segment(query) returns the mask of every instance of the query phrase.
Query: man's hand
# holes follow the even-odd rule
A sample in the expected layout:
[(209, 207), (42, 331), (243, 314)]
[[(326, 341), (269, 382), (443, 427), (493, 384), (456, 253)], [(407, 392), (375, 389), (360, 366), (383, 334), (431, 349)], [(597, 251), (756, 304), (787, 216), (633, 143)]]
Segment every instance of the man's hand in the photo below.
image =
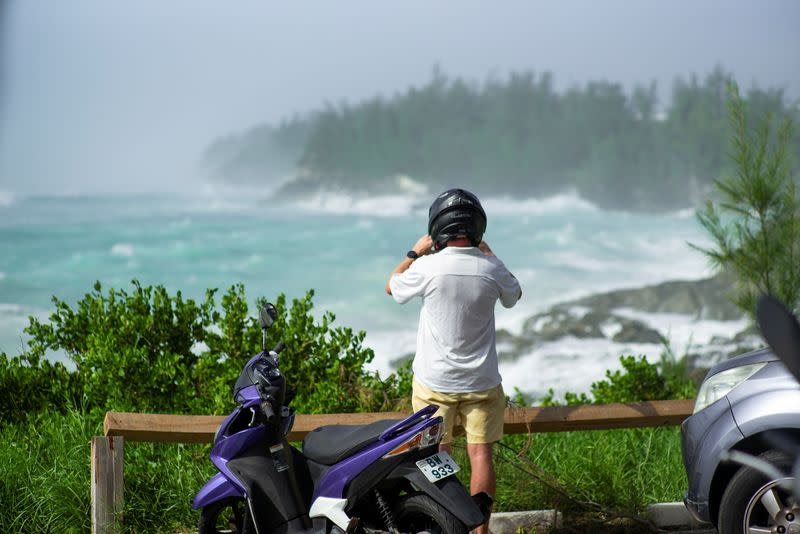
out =
[(478, 247), (486, 256), (494, 256), (494, 254), (488, 245), (485, 241), (481, 241)]
[[(423, 256), (432, 253), (433, 242), (431, 237), (426, 234), (419, 238), (412, 249), (418, 256)], [(410, 267), (414, 260), (410, 258), (405, 257), (392, 272), (389, 279), (396, 274), (399, 274), (404, 272)], [(387, 294), (392, 295), (390, 284), (388, 281), (385, 288)]]
[(432, 252), (433, 242), (431, 236), (426, 234), (419, 238), (418, 240), (412, 248), (413, 251), (417, 253), (418, 256), (426, 255)]

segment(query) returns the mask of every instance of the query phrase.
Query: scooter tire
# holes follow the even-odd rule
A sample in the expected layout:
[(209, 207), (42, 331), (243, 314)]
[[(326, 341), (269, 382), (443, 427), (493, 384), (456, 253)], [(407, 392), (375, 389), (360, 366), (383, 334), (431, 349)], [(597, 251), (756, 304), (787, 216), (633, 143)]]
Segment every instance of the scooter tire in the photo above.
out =
[(236, 534), (255, 534), (255, 530), (249, 510), (244, 499), (240, 498), (228, 498), (212, 503), (201, 510), (198, 528), (198, 534), (221, 534), (225, 533)]
[(427, 532), (433, 534), (467, 534), (467, 528), (463, 523), (429, 496), (423, 493), (414, 493), (402, 497), (396, 503), (393, 509), (394, 520), (400, 532), (407, 533)]

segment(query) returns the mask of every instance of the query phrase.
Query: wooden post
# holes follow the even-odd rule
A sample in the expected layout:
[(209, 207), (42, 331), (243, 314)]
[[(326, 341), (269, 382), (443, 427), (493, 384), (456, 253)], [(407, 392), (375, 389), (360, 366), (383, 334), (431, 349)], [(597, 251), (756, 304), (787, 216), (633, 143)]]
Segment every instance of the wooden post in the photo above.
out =
[(123, 454), (124, 438), (120, 436), (98, 436), (92, 437), (91, 446), (91, 504), (92, 534), (113, 534), (121, 531), (120, 524), (122, 518), (123, 502)]

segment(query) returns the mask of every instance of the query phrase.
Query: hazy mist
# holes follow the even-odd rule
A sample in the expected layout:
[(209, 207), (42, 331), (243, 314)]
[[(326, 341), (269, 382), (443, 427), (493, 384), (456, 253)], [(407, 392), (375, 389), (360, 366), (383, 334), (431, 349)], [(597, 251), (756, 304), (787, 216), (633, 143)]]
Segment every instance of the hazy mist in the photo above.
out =
[(783, 87), (792, 99), (800, 96), (800, 3), (788, 0), (767, 2), (716, 1), (702, 2), (514, 2), (491, 6), (481, 2), (408, 2), (392, 6), (368, 1), (279, 5), (260, 2), (214, 3), (196, 1), (117, 3), (99, 1), (45, 2), (27, 1), (6, 2), (0, 15), (0, 191), (77, 193), (176, 190), (197, 184), (197, 161), (208, 144), (221, 135), (343, 100), (355, 101), (379, 93), (390, 94), (427, 81), (435, 63), (448, 74), (478, 81), (520, 70), (552, 71), (558, 88), (598, 79), (623, 82), (627, 87), (657, 79), (662, 100), (676, 76), (704, 75), (718, 63), (734, 73), (740, 84)]

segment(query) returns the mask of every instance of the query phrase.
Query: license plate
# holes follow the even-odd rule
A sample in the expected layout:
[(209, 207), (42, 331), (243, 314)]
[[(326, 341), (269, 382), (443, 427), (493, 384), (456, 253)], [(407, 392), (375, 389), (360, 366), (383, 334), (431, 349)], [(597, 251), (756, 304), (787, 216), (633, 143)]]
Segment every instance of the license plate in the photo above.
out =
[(440, 452), (422, 460), (416, 462), (417, 467), (419, 468), (429, 481), (434, 482), (441, 480), (458, 472), (461, 469), (448, 453), (444, 452)]

